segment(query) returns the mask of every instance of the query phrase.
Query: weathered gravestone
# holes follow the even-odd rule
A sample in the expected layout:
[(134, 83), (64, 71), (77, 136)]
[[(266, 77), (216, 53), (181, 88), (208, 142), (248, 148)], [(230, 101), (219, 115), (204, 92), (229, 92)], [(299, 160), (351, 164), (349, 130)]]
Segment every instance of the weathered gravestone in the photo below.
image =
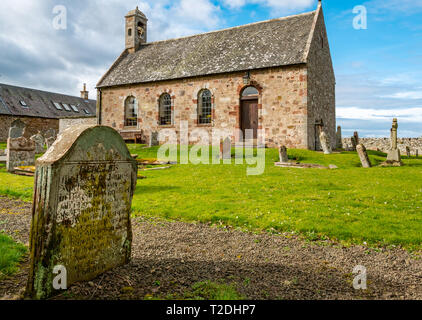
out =
[(158, 146), (159, 146), (159, 133), (157, 132), (152, 132), (150, 138), (150, 140), (149, 147)]
[(15, 167), (26, 166), (33, 166), (35, 163), (35, 143), (32, 141), (27, 139), (23, 136), (25, 132), (25, 124), (19, 120), (14, 121), (12, 126), (9, 130), (9, 137), (7, 141), (7, 149), (8, 151), (6, 157), (6, 167), (9, 172), (13, 172)]
[(329, 138), (325, 132), (323, 131), (321, 131), (320, 134), (320, 141), (324, 154), (332, 154), (331, 144), (330, 143)]
[(228, 137), (226, 137), (222, 142), (220, 139), (220, 159), (231, 159), (231, 148), (232, 144), (231, 143), (231, 139)]
[(35, 142), (35, 149), (37, 154), (43, 153), (44, 151), (44, 147), (45, 141), (43, 136), (42, 136), (39, 131), (36, 135), (31, 136), (30, 140)]
[(9, 138), (15, 139), (13, 138), (19, 138), (23, 137), (25, 131), (26, 125), (21, 120), (17, 119), (18, 120), (13, 121), (9, 130)]
[(287, 163), (289, 162), (288, 157), (287, 150), (286, 146), (281, 146), (279, 149), (279, 162), (282, 163)]
[(342, 130), (341, 126), (339, 126), (337, 127), (336, 138), (336, 147), (337, 149), (341, 149), (343, 148), (342, 137)]
[(353, 136), (354, 138), (354, 139), (356, 146), (359, 144), (360, 144), (359, 135), (357, 131), (355, 131)]
[(406, 146), (406, 154), (409, 159), (411, 156), (411, 151), (409, 146)]
[(81, 125), (72, 127), (64, 131), (49, 150), (37, 162), (34, 193), (33, 213), (30, 236), (30, 268), (26, 293), (27, 297), (41, 299), (55, 295), (57, 287), (53, 287), (53, 281), (57, 275), (53, 273), (55, 266), (63, 266), (67, 273), (67, 286), (80, 281), (89, 281), (107, 270), (130, 262), (132, 236), (130, 216), (132, 198), (137, 178), (137, 161), (132, 158), (120, 134), (110, 127)]
[(419, 156), (419, 151), (420, 150), (416, 149), (415, 154), (416, 158), (420, 157)]
[(398, 148), (397, 134), (398, 126), (398, 122), (396, 118), (394, 118), (391, 130), (391, 147), (387, 155), (387, 161), (383, 165), (401, 166), (402, 164), (400, 151)]
[(356, 148), (358, 154), (363, 168), (371, 168), (372, 166), (372, 164), (371, 163), (365, 147), (363, 144), (358, 144)]

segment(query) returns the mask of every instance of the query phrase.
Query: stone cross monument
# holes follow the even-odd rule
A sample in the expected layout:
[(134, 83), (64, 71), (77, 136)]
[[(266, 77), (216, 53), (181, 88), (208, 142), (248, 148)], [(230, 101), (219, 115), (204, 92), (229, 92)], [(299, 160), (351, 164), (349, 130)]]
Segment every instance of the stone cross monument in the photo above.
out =
[(387, 159), (386, 163), (391, 165), (400, 166), (402, 165), (400, 150), (398, 149), (397, 134), (398, 126), (398, 122), (396, 118), (394, 118), (391, 130), (391, 148), (389, 152), (388, 151)]

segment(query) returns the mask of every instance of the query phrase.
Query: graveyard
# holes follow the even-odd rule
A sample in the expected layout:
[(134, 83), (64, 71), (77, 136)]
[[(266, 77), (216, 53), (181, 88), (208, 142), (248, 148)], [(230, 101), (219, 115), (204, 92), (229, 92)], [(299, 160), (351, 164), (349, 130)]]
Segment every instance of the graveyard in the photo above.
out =
[[(363, 247), (370, 252), (401, 252), (420, 262), (422, 243), (422, 219), (419, 214), (422, 203), (422, 183), (419, 178), (422, 168), (422, 158), (402, 156), (403, 167), (381, 167), (388, 154), (377, 151), (367, 151), (373, 167), (363, 168), (357, 151), (336, 151), (331, 154), (306, 150), (288, 149), (289, 161), (319, 165), (328, 169), (310, 168), (281, 168), (273, 165), (279, 160), (278, 149), (265, 149), (265, 173), (257, 176), (246, 176), (246, 165), (227, 164), (215, 165), (172, 164), (163, 170), (150, 170), (152, 166), (140, 167), (138, 171), (138, 181), (134, 190), (131, 211), (132, 223), (146, 229), (156, 225), (164, 233), (174, 234), (174, 226), (185, 228), (206, 228), (225, 235), (233, 233), (239, 236), (268, 237), (311, 247), (348, 248), (352, 250)], [(32, 206), (34, 178), (8, 173), (4, 164), (0, 164), (0, 196), (25, 206)], [(0, 229), (14, 239), (24, 236), (15, 230), (8, 230), (9, 217), (19, 220), (21, 214), (12, 208), (0, 208)], [(157, 157), (158, 147), (148, 147), (144, 145), (128, 144), (128, 150), (139, 159), (153, 159)], [(189, 287), (182, 291), (165, 288), (167, 298), (189, 297)], [(164, 286), (153, 285), (153, 292), (142, 291), (142, 298), (166, 298), (158, 293)], [(196, 282), (215, 280), (208, 284), (224, 291), (231, 288), (227, 279), (218, 288), (218, 280), (198, 277)], [(252, 254), (237, 244), (234, 255), (237, 260)], [(252, 291), (247, 297), (265, 299), (263, 295)], [(15, 259), (8, 268), (16, 268), (12, 274), (19, 269)], [(28, 257), (28, 252), (22, 254), (22, 249), (18, 247), (18, 251), (25, 261)], [(24, 219), (28, 231), (29, 223), (27, 215)], [(136, 297), (119, 294), (118, 298)], [(134, 239), (138, 236), (134, 227)], [(237, 151), (232, 147), (232, 156)], [(156, 248), (149, 248), (156, 254)], [(151, 261), (153, 271), (155, 262)]]

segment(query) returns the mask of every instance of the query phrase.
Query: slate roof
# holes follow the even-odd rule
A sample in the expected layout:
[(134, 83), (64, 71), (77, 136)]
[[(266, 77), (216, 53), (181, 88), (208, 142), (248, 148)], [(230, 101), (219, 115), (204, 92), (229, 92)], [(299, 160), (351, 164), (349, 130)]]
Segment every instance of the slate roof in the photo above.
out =
[(251, 24), (238, 27), (181, 38), (143, 44), (135, 53), (130, 54), (125, 50), (99, 82), (97, 87), (104, 87), (149, 82), (248, 70), (306, 63), (306, 51), (307, 43), (311, 34), (316, 11), (308, 13)]
[[(96, 100), (85, 100), (79, 97), (71, 96), (55, 93), (20, 87), (3, 84), (0, 83), (0, 115), (25, 116), (45, 118), (55, 119), (64, 118), (72, 118), (91, 117), (96, 115)], [(66, 111), (62, 103), (76, 106), (79, 112), (75, 112), (71, 107), (71, 111)], [(62, 110), (58, 110), (54, 105), (53, 102), (61, 104)], [(21, 104), (21, 100), (25, 103), (26, 107)], [(84, 111), (84, 110), (90, 111), (88, 115)]]

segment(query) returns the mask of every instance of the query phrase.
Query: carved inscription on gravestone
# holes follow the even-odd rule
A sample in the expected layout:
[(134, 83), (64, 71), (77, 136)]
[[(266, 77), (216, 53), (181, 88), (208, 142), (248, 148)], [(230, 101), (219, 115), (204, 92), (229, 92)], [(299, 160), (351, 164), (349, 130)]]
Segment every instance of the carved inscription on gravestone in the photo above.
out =
[(64, 131), (44, 156), (37, 161), (36, 179), (30, 240), (31, 260), (26, 296), (41, 299), (54, 295), (55, 290), (52, 286), (54, 277), (53, 268), (59, 264), (66, 268), (68, 285), (81, 281), (87, 281), (112, 268), (128, 263), (130, 259), (132, 235), (130, 217), (131, 203), (136, 181), (137, 164), (130, 154), (120, 135), (113, 128), (98, 126), (94, 127), (84, 126), (76, 126)]

